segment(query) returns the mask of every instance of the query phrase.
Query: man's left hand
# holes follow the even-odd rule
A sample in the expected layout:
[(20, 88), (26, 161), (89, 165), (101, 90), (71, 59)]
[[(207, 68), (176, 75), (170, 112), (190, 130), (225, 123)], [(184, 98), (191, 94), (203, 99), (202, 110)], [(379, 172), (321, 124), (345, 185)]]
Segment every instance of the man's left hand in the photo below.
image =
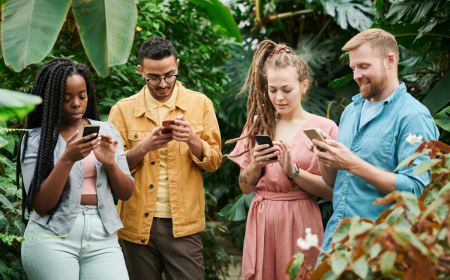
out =
[(193, 132), (189, 123), (184, 117), (184, 115), (180, 114), (182, 115), (177, 116), (175, 120), (175, 124), (170, 126), (172, 129), (172, 137), (174, 140), (187, 143), (188, 145), (192, 143), (196, 137), (195, 133)]
[[(313, 143), (315, 144), (314, 151), (319, 161), (324, 165), (328, 167), (334, 168), (338, 170), (345, 170), (350, 171), (353, 165), (357, 164), (359, 158), (356, 156), (343, 144), (331, 139), (326, 139), (324, 143), (324, 141), (316, 140), (314, 138)], [(323, 148), (323, 151), (319, 150)]]

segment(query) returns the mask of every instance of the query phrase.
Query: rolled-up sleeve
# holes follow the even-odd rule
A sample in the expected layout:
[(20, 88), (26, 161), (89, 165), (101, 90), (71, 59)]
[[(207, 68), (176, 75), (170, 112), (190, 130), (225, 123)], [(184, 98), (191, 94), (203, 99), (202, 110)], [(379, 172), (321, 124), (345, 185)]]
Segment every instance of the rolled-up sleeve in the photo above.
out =
[[(22, 175), (24, 186), (26, 193), (28, 193), (32, 179), (34, 175), (39, 147), (40, 139), (40, 130), (36, 129), (32, 129), (28, 134), (27, 148), (21, 163), (22, 169)], [(24, 140), (21, 145), (21, 151), (24, 151)], [(20, 158), (23, 157), (19, 154)]]
[(213, 172), (219, 168), (222, 160), (221, 145), (221, 137), (217, 119), (215, 113), (214, 108), (212, 103), (209, 99), (205, 99), (203, 118), (203, 130), (201, 133), (200, 138), (202, 141), (202, 145), (203, 159), (201, 160), (195, 156), (191, 151), (190, 153), (191, 157), (194, 163), (198, 165), (200, 168), (205, 170), (209, 172)]
[[(439, 137), (439, 132), (430, 114), (420, 113), (409, 119), (406, 124), (401, 130), (399, 136), (397, 144), (397, 162), (399, 163), (415, 152), (420, 143), (411, 144), (405, 141), (409, 134), (414, 134), (417, 136), (422, 135), (422, 141), (437, 140)], [(421, 162), (430, 160), (428, 156), (424, 155), (417, 158), (409, 168), (403, 167), (395, 173), (396, 189), (398, 191), (406, 191), (414, 193), (418, 197), (422, 194), (424, 187), (430, 183), (430, 171), (426, 172), (420, 175), (413, 175), (414, 170)]]

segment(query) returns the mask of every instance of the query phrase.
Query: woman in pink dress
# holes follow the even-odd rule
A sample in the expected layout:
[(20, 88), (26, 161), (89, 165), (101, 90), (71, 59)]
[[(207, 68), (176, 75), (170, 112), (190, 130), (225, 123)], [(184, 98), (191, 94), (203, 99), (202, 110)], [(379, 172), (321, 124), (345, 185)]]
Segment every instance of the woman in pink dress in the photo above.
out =
[[(320, 246), (323, 238), (323, 228), (319, 208), (312, 195), (332, 200), (332, 189), (326, 185), (321, 177), (316, 157), (306, 148), (304, 143), (307, 138), (303, 130), (309, 128), (320, 128), (335, 140), (338, 130), (336, 124), (330, 120), (307, 112), (302, 108), (301, 101), (305, 96), (308, 88), (308, 72), (306, 63), (287, 46), (276, 44), (269, 40), (265, 40), (259, 46), (255, 53), (246, 83), (240, 93), (250, 84), (248, 103), (248, 119), (239, 138), (228, 141), (229, 143), (238, 142), (229, 158), (240, 166), (239, 185), (244, 194), (255, 192), (248, 215), (243, 256), (242, 273), (243, 279), (289, 279), (285, 274), (285, 267), (295, 253), (302, 252), (306, 255), (306, 265), (313, 268), (320, 253), (315, 247), (303, 252), (296, 244), (297, 239), (305, 236), (305, 228), (311, 228), (313, 234), (317, 234)], [(257, 145), (254, 136), (258, 134), (267, 134), (273, 141), (274, 147), (268, 149), (269, 145)], [(269, 159), (277, 155), (277, 160)]]

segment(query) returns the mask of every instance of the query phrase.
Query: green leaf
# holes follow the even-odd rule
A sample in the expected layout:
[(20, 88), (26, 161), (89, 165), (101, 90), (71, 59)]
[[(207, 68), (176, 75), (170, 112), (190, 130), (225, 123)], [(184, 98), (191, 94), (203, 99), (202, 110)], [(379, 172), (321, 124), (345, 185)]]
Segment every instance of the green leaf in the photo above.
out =
[(363, 256), (356, 261), (351, 264), (352, 269), (354, 273), (358, 276), (363, 279), (366, 279), (369, 269), (369, 266), (367, 261)]
[(414, 168), (413, 175), (420, 175), (428, 171), (437, 163), (441, 161), (440, 159), (432, 159), (430, 160), (425, 161), (421, 162), (415, 169)]
[(233, 204), (230, 204), (224, 207), (218, 214), (223, 217), (230, 221), (241, 221), (246, 219), (247, 215), (247, 210), (246, 210), (250, 205), (252, 199), (254, 195), (254, 191), (250, 195), (241, 194), (234, 200)]
[(0, 136), (0, 148), (2, 148), (7, 145), (8, 145), (9, 142), (7, 140)]
[(219, 31), (227, 38), (234, 38), (238, 42), (242, 42), (242, 38), (238, 27), (230, 11), (221, 1), (217, 0), (187, 0), (198, 5), (205, 9), (207, 19), (210, 20), (213, 25), (219, 28)]
[(83, 46), (94, 68), (99, 75), (104, 77), (108, 75), (108, 67), (120, 64), (126, 63), (132, 46), (137, 18), (137, 10), (135, 1), (123, 0), (117, 0), (113, 1), (105, 0), (90, 1), (80, 0), (73, 0), (72, 3), (74, 13)]
[(330, 87), (331, 87), (335, 88), (340, 87), (347, 84), (351, 81), (353, 80), (353, 73), (349, 74), (347, 74), (347, 75), (340, 78), (338, 78), (332, 81), (327, 85)]
[(8, 210), (14, 210), (14, 209), (10, 201), (2, 194), (0, 194), (0, 202), (2, 206), (3, 209)]
[(374, 12), (373, 1), (367, 0), (320, 0), (324, 8), (324, 12), (336, 19), (336, 23), (343, 29), (346, 30), (349, 25), (357, 30), (362, 31), (368, 29), (372, 25), (373, 21)]
[(394, 268), (395, 261), (396, 257), (396, 252), (388, 251), (381, 256), (380, 264), (380, 268), (383, 276), (388, 277), (390, 277), (389, 276), (391, 272)]
[(2, 213), (4, 212), (0, 211), (0, 232), (1, 230), (6, 223), (7, 222), (7, 218), (3, 216), (5, 215)]
[(386, 222), (390, 225), (394, 225), (398, 220), (401, 215), (405, 212), (404, 208), (400, 207), (399, 208), (395, 208), (386, 218)]
[(365, 232), (374, 228), (374, 225), (370, 223), (363, 221), (359, 222), (357, 222), (352, 224), (350, 229), (349, 231), (349, 235), (351, 239), (353, 239), (357, 236)]
[(418, 200), (416, 196), (412, 193), (408, 192), (401, 192), (401, 195), (410, 213), (415, 217), (419, 216), (421, 212), (418, 204)]
[(392, 4), (386, 19), (389, 23), (394, 24), (400, 20), (403, 22), (413, 24), (417, 23), (431, 11), (435, 7), (439, 0), (430, 0), (424, 1), (420, 0), (418, 1), (397, 1)]
[(26, 116), (26, 114), (34, 110), (35, 106), (43, 102), (40, 97), (28, 94), (21, 93), (3, 89), (0, 89), (0, 122), (5, 122), (12, 117), (15, 116), (22, 118)]
[(3, 19), (1, 29), (2, 42), (4, 61), (7, 66), (12, 66), (14, 70), (18, 72), (28, 65), (41, 61), (49, 54), (55, 42), (66, 17), (69, 7), (70, 0), (13, 0), (4, 4), (4, 10), (2, 14)]
[(338, 277), (340, 276), (345, 269), (348, 263), (348, 259), (347, 259), (346, 255), (342, 254), (337, 254), (331, 261), (331, 267), (334, 274)]
[(25, 235), (24, 234), (25, 228), (24, 222), (23, 224), (21, 217), (20, 216), (16, 216), (13, 220), (13, 225), (16, 231), (16, 235), (21, 236)]
[(289, 276), (291, 280), (296, 278), (302, 265), (304, 262), (305, 258), (304, 254), (300, 253), (296, 253), (294, 256), (295, 258), (291, 265), (289, 269)]
[(3, 163), (15, 171), (16, 170), (16, 166), (9, 159), (3, 155), (0, 154), (0, 163)]
[(422, 104), (426, 106), (430, 111), (431, 115), (433, 115), (446, 104), (450, 101), (450, 87), (450, 71), (448, 71), (435, 85), (427, 94), (425, 98), (422, 100)]
[(295, 51), (306, 62), (314, 69), (318, 69), (329, 66), (330, 62), (335, 59), (336, 51), (335, 44), (329, 39), (325, 39), (325, 40), (320, 37), (313, 34), (302, 35), (300, 42), (299, 42)]
[(369, 251), (370, 255), (370, 259), (372, 259), (376, 257), (380, 254), (381, 250), (381, 245), (378, 243), (375, 244), (371, 247)]
[(341, 222), (340, 226), (337, 229), (333, 237), (332, 238), (332, 243), (336, 243), (339, 242), (347, 237), (351, 226), (351, 222), (350, 220), (346, 220), (346, 221)]
[(447, 131), (450, 131), (450, 106), (449, 106), (434, 116), (435, 123), (442, 128)]
[(402, 161), (396, 168), (393, 172), (395, 172), (399, 170), (403, 167), (408, 165), (412, 160), (414, 160), (419, 157), (423, 155), (428, 153), (431, 150), (427, 149), (424, 149), (420, 152), (415, 152)]

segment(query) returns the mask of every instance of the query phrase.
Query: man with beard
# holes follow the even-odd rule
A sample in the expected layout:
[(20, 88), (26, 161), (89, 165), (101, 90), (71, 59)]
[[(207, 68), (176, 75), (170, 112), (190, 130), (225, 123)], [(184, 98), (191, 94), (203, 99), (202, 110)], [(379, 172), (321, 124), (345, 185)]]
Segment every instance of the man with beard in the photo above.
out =
[[(204, 209), (205, 205), (201, 168), (212, 173), (221, 165), (221, 141), (219, 128), (212, 102), (203, 94), (186, 89), (177, 79), (179, 59), (171, 42), (161, 37), (152, 37), (144, 42), (140, 48), (138, 68), (146, 84), (139, 93), (118, 102), (111, 110), (109, 118), (121, 134), (128, 164), (135, 181), (133, 196), (127, 201), (119, 200), (117, 211), (125, 227), (118, 231), (130, 279), (162, 279), (163, 270), (167, 279), (204, 279), (203, 264), (203, 249), (199, 234), (205, 227)], [(174, 122), (166, 124), (165, 119)]]
[[(399, 83), (398, 72), (399, 51), (394, 35), (380, 29), (369, 29), (354, 36), (341, 50), (349, 52), (350, 66), (354, 73), (354, 79), (360, 87), (360, 94), (353, 97), (353, 102), (346, 107), (341, 117), (337, 142), (324, 133), (325, 142), (314, 140), (306, 144), (318, 157), (320, 170), (324, 180), (333, 190), (333, 208), (334, 212), (327, 225), (322, 246), (324, 250), (330, 249), (332, 236), (343, 218), (357, 216), (374, 220), (391, 205), (373, 205), (374, 200), (394, 191), (407, 191), (419, 196), (430, 181), (430, 172), (419, 175), (413, 175), (413, 169), (428, 157), (422, 156), (416, 160), (411, 168), (403, 168), (394, 172), (399, 163), (413, 153), (422, 140), (438, 139), (439, 133), (427, 108), (408, 93), (404, 83)], [(416, 135), (418, 139), (407, 137), (411, 134)]]

